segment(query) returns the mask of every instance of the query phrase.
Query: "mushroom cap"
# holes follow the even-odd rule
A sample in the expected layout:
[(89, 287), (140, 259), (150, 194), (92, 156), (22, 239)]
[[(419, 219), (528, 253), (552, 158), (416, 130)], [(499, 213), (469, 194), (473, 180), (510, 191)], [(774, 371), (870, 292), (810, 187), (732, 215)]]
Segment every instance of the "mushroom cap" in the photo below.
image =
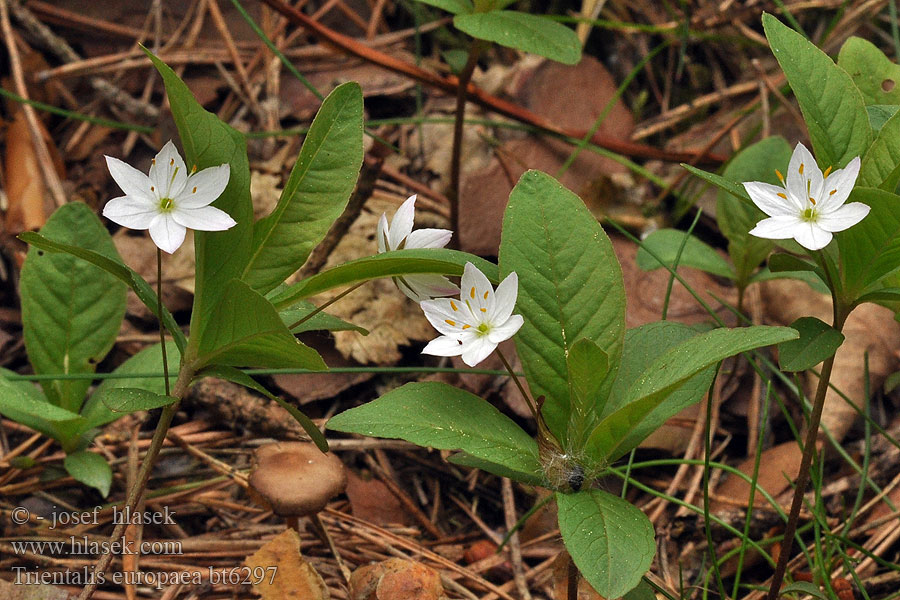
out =
[(258, 448), (254, 454), (254, 465), (248, 481), (251, 488), (277, 515), (288, 517), (308, 515), (322, 510), (330, 499), (344, 491), (347, 480), (342, 462), (333, 454), (324, 454), (311, 442), (275, 442)]

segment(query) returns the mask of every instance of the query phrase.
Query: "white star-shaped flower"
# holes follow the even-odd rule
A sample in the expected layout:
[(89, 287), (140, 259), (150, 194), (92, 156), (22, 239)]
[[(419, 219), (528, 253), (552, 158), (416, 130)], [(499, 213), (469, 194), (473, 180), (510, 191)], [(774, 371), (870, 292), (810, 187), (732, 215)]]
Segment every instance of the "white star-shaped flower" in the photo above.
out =
[(105, 156), (111, 176), (126, 195), (109, 200), (101, 213), (115, 223), (136, 230), (149, 230), (153, 242), (161, 249), (171, 254), (183, 243), (187, 228), (205, 231), (220, 231), (229, 229), (237, 223), (225, 212), (209, 205), (221, 195), (228, 183), (230, 172), (228, 163), (196, 172), (189, 172), (173, 143), (169, 140), (153, 159), (148, 176), (119, 159)]
[(461, 280), (462, 293), (459, 300), (444, 298), (423, 301), (420, 305), (430, 323), (443, 335), (433, 340), (423, 349), (422, 353), (440, 356), (452, 356), (461, 355), (462, 360), (472, 368), (489, 356), (496, 348), (499, 343), (513, 336), (522, 327), (524, 320), (522, 316), (512, 314), (517, 297), (518, 278), (515, 272), (510, 273), (498, 286), (495, 292), (486, 276), (471, 263), (466, 263)]
[(860, 169), (860, 160), (857, 156), (844, 168), (830, 173), (830, 166), (823, 175), (812, 155), (803, 144), (797, 143), (791, 158), (786, 179), (780, 172), (776, 172), (784, 187), (780, 187), (762, 182), (747, 182), (743, 184), (752, 201), (770, 217), (759, 222), (749, 233), (755, 236), (770, 239), (794, 239), (801, 245), (810, 250), (818, 250), (828, 245), (832, 239), (833, 233), (845, 230), (861, 221), (870, 212), (870, 207), (860, 202), (845, 203), (852, 190)]
[[(382, 214), (377, 227), (377, 245), (379, 253), (402, 249), (427, 248), (442, 248), (448, 243), (452, 235), (452, 231), (443, 229), (420, 229), (413, 232), (415, 195), (412, 195), (398, 208), (389, 226), (386, 214)], [(444, 276), (437, 274), (415, 274), (392, 278), (399, 290), (416, 303), (436, 297), (456, 294), (460, 289)]]

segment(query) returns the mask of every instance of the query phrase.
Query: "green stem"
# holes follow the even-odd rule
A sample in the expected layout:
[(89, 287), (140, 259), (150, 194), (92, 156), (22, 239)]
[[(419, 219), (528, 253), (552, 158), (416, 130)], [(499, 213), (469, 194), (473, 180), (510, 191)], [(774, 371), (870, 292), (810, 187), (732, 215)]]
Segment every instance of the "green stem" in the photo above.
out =
[(459, 248), (459, 207), (461, 148), (462, 144), (464, 120), (468, 86), (477, 65), (478, 58), (484, 46), (484, 42), (474, 39), (470, 47), (467, 62), (458, 77), (456, 105), (450, 171), (450, 188), (448, 196), (450, 203), (450, 229), (457, 234), (450, 240), (450, 248)]
[[(170, 425), (177, 411), (180, 401), (186, 393), (194, 374), (193, 365), (186, 364), (181, 367), (178, 378), (170, 395), (177, 399), (174, 403), (165, 407), (162, 412), (151, 442), (140, 468), (133, 486), (129, 492), (122, 510), (125, 514), (133, 512), (143, 496), (149, 478), (156, 459), (162, 447)], [(77, 600), (88, 600), (93, 594), (98, 584), (98, 579), (108, 568), (114, 556), (111, 552), (105, 552), (98, 560), (93, 571), (93, 576), (90, 582), (86, 584)], [(107, 548), (114, 547), (114, 543), (122, 538), (128, 523), (122, 522), (117, 524), (110, 538), (110, 543)]]
[(165, 392), (167, 396), (170, 394), (170, 386), (166, 345), (165, 338), (165, 327), (163, 323), (162, 316), (162, 253), (161, 249), (157, 248), (157, 314), (159, 322), (160, 343), (161, 345)]
[[(789, 561), (806, 488), (810, 478), (810, 468), (816, 452), (816, 443), (826, 395), (836, 355), (832, 355), (823, 365), (809, 420), (807, 433), (790, 511), (776, 568), (767, 596), (767, 600), (777, 600)], [(834, 329), (841, 331), (848, 314), (835, 296), (834, 301)]]
[(295, 328), (309, 320), (329, 306), (335, 303), (363, 285), (367, 281), (362, 281), (352, 286), (326, 302), (312, 311), (296, 322), (290, 325), (288, 329), (292, 331)]
[(541, 422), (539, 414), (536, 405), (524, 388), (515, 372), (506, 358), (498, 347), (496, 351), (504, 366), (513, 379), (515, 383), (526, 402), (538, 426), (540, 426)]

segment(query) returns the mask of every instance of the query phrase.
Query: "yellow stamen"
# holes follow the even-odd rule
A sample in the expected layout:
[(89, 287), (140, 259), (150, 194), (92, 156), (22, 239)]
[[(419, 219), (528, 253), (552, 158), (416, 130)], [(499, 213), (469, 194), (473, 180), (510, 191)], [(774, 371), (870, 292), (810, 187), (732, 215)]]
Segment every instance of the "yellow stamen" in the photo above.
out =
[(450, 302), (451, 306), (454, 311), (457, 311), (458, 309), (457, 305), (451, 300)]
[(776, 195), (784, 199), (788, 199), (787, 198), (786, 194), (782, 193), (779, 193)]
[(836, 193), (837, 190), (836, 189), (829, 191), (829, 196), (830, 196)]
[(480, 308), (481, 312), (486, 313), (486, 308)]
[(815, 206), (816, 205), (816, 201), (811, 197), (809, 197), (809, 201)]
[(171, 158), (170, 161), (170, 166), (173, 166), (174, 164), (174, 158)]
[(829, 166), (823, 174), (823, 177), (827, 177), (832, 170), (832, 166)]
[(470, 291), (470, 296), (473, 300), (475, 296), (475, 287), (473, 286)]
[(455, 326), (456, 325), (455, 321), (447, 319), (444, 321), (451, 326)]
[(775, 172), (778, 178), (784, 186), (785, 183), (785, 181), (784, 177), (780, 171), (776, 169)]
[(150, 192), (155, 192), (155, 186), (151, 186), (150, 190), (152, 191)]
[(467, 324), (462, 326), (462, 329), (465, 330), (472, 327), (471, 326)]
[(195, 186), (194, 188), (193, 186), (192, 193), (196, 193), (197, 191), (197, 187)]
[(489, 293), (488, 291), (485, 291), (484, 295), (484, 299), (487, 300)]
[(151, 161), (151, 164), (154, 165), (156, 164), (156, 160), (154, 157)]
[(191, 169), (191, 174), (195, 173), (196, 172), (198, 167), (196, 166), (198, 165), (194, 164)]
[(803, 164), (805, 163), (801, 163), (798, 170), (799, 174), (803, 175), (805, 165)]

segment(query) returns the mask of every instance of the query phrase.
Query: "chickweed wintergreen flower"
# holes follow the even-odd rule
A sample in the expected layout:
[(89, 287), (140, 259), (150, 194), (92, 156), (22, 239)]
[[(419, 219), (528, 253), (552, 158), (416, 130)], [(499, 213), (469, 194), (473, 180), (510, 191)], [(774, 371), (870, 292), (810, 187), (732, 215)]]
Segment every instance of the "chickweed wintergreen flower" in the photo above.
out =
[(870, 212), (870, 206), (857, 202), (844, 204), (852, 190), (860, 169), (860, 160), (857, 156), (844, 168), (831, 172), (830, 166), (823, 175), (812, 155), (803, 144), (798, 143), (791, 158), (786, 179), (780, 172), (776, 172), (784, 188), (762, 182), (744, 182), (744, 186), (752, 201), (770, 217), (761, 221), (749, 233), (755, 236), (770, 239), (794, 239), (801, 245), (809, 250), (820, 250), (832, 241), (833, 233), (845, 230), (861, 221)]
[(440, 356), (452, 356), (461, 355), (462, 361), (472, 368), (489, 356), (496, 348), (499, 343), (513, 336), (523, 324), (523, 316), (512, 314), (517, 297), (518, 275), (513, 271), (499, 284), (495, 292), (486, 276), (471, 263), (466, 263), (461, 280), (462, 293), (459, 299), (441, 298), (423, 301), (420, 305), (430, 323), (443, 335), (433, 340), (423, 349), (422, 353)]
[(147, 176), (121, 160), (105, 156), (110, 173), (125, 195), (108, 201), (101, 214), (118, 224), (136, 230), (149, 230), (153, 242), (162, 250), (171, 254), (183, 243), (187, 228), (205, 231), (220, 231), (229, 229), (237, 223), (226, 213), (209, 205), (221, 195), (229, 181), (230, 167), (226, 164), (196, 172), (196, 167), (189, 173), (184, 162), (173, 143), (169, 140), (153, 160)]
[[(443, 229), (420, 229), (413, 232), (414, 216), (414, 205), (417, 197), (413, 194), (398, 208), (389, 226), (386, 214), (382, 214), (377, 227), (377, 244), (379, 253), (402, 249), (425, 248), (442, 248), (448, 243), (452, 235), (452, 231)], [(459, 292), (459, 288), (442, 275), (434, 274), (416, 274), (392, 278), (399, 290), (416, 303), (436, 297), (452, 295)]]

